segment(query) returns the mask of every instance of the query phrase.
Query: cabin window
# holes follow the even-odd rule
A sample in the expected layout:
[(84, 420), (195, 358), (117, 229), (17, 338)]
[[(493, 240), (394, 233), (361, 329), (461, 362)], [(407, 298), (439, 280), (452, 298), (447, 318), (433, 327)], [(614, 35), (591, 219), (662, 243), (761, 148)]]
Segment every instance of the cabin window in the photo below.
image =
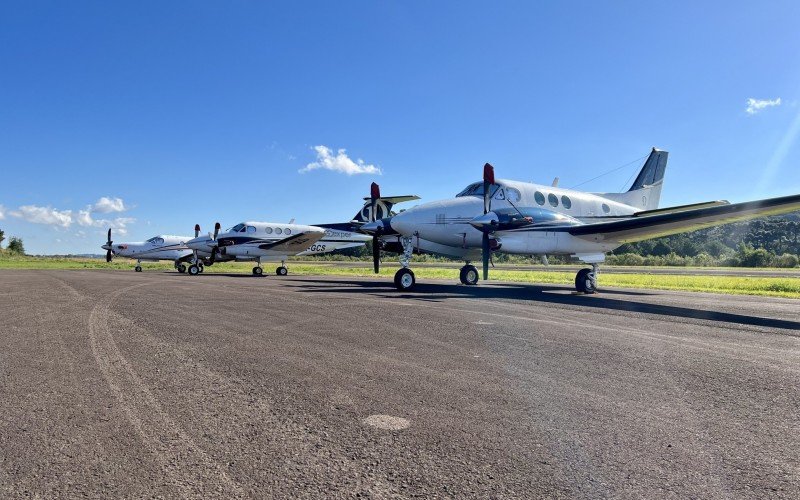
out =
[(284, 230), (284, 234), (289, 235), (291, 234), (291, 229), (287, 228)]
[(549, 203), (552, 207), (557, 207), (558, 205), (558, 198), (554, 193), (553, 195), (552, 193), (548, 195), (548, 199)]
[(241, 232), (244, 230), (245, 226), (244, 224), (236, 224), (232, 229), (231, 227), (230, 232)]
[(565, 195), (564, 194), (561, 198), (561, 200), (562, 204), (565, 209), (570, 209), (572, 205), (569, 197)]
[(271, 234), (273, 232), (273, 228), (271, 227), (267, 227), (266, 226), (265, 231), (267, 234)]
[(282, 229), (280, 228), (276, 228), (275, 230), (276, 234), (282, 234)]
[(537, 191), (536, 191), (534, 195), (536, 203), (540, 205), (544, 205), (545, 201), (545, 197), (544, 196), (541, 192)]
[(506, 199), (512, 203), (516, 203), (521, 199), (521, 195), (520, 191), (514, 188), (506, 188)]
[(247, 226), (246, 228), (246, 232), (250, 233), (254, 233), (256, 232), (256, 228), (253, 226)]
[(610, 208), (607, 204), (603, 203), (602, 205), (602, 209), (605, 214), (607, 214), (610, 212)]

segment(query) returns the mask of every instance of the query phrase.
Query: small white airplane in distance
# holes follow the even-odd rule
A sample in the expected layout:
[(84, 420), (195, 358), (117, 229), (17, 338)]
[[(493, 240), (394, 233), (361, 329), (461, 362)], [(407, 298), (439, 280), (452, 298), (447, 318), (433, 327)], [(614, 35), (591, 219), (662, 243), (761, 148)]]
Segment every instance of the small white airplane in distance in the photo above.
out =
[[(257, 264), (252, 271), (253, 275), (260, 276), (264, 273), (261, 264), (262, 260), (282, 262), (276, 270), (276, 275), (283, 276), (289, 274), (285, 262), (289, 256), (302, 255), (311, 255), (360, 246), (371, 240), (371, 236), (357, 232), (317, 226), (263, 222), (248, 221), (239, 223), (220, 234), (218, 222), (215, 226), (215, 231), (207, 236), (197, 236), (185, 243), (192, 252), (192, 263), (188, 268), (189, 275), (196, 275), (202, 272), (203, 258), (208, 264), (218, 260), (255, 260)], [(199, 225), (194, 231), (199, 234)]]
[(102, 247), (106, 252), (106, 261), (110, 263), (115, 255), (137, 260), (135, 271), (142, 272), (141, 261), (159, 261), (166, 260), (173, 261), (176, 269), (181, 273), (186, 272), (186, 263), (193, 258), (193, 252), (185, 244), (190, 238), (185, 236), (163, 235), (155, 236), (143, 242), (114, 243), (111, 238), (111, 229), (108, 229), (107, 241)]
[(605, 262), (605, 254), (626, 243), (696, 230), (713, 226), (800, 210), (800, 195), (795, 195), (734, 204), (724, 201), (715, 201), (658, 209), (668, 152), (653, 149), (629, 191), (621, 193), (589, 193), (550, 186), (494, 178), (494, 168), (488, 163), (484, 166), (484, 181), (470, 184), (453, 199), (425, 203), (398, 214), (362, 225), (361, 230), (379, 238), (401, 252), (401, 268), (395, 275), (395, 287), (406, 291), (415, 285), (415, 275), (408, 266), (413, 252), (431, 252), (464, 259), (466, 263), (460, 273), (461, 282), (468, 285), (478, 284), (478, 270), (469, 262), (482, 259), (484, 280), (488, 279), (489, 260), (493, 251), (530, 255), (567, 255), (593, 266), (579, 271), (574, 279), (577, 292), (592, 293), (596, 291), (600, 263)]

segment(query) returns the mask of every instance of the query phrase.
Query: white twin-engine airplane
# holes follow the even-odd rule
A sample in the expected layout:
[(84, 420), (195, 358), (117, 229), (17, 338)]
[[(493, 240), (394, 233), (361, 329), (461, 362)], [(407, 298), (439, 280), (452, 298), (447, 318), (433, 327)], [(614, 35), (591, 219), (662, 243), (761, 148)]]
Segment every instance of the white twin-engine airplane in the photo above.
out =
[(143, 242), (131, 242), (114, 244), (111, 238), (111, 229), (108, 229), (107, 241), (102, 247), (106, 252), (106, 261), (111, 262), (114, 255), (138, 260), (135, 267), (136, 272), (142, 272), (141, 261), (157, 261), (166, 260), (173, 261), (177, 270), (182, 273), (186, 272), (186, 263), (192, 258), (193, 252), (186, 246), (186, 242), (189, 238), (183, 236), (163, 235), (155, 236)]
[(207, 266), (221, 260), (255, 260), (257, 264), (252, 271), (255, 276), (262, 276), (261, 261), (281, 261), (281, 266), (276, 269), (276, 275), (283, 276), (288, 274), (285, 262), (290, 255), (312, 255), (361, 246), (371, 240), (370, 236), (352, 231), (341, 230), (329, 227), (249, 221), (238, 224), (219, 234), (220, 224), (216, 223), (214, 233), (207, 236), (199, 236), (199, 226), (195, 226), (195, 238), (185, 242), (191, 253), (191, 264), (188, 268), (189, 275), (196, 275), (202, 272), (204, 262)]
[[(395, 275), (395, 287), (406, 291), (415, 285), (414, 274), (408, 266), (413, 253), (428, 252), (464, 259), (466, 263), (459, 275), (463, 284), (473, 285), (478, 283), (478, 270), (469, 262), (482, 259), (484, 280), (488, 279), (489, 260), (493, 251), (530, 255), (568, 255), (592, 266), (579, 271), (574, 279), (577, 292), (592, 293), (596, 291), (600, 263), (604, 262), (606, 254), (623, 244), (766, 216), (800, 210), (800, 195), (789, 196), (734, 204), (724, 201), (715, 201), (658, 209), (668, 152), (653, 149), (631, 188), (625, 193), (588, 193), (549, 186), (494, 178), (494, 169), (489, 163), (485, 164), (483, 181), (470, 184), (454, 198), (422, 204), (391, 217), (375, 218), (360, 229), (379, 239), (385, 249), (400, 253), (401, 268)], [(373, 187), (372, 204), (379, 200), (379, 192)]]

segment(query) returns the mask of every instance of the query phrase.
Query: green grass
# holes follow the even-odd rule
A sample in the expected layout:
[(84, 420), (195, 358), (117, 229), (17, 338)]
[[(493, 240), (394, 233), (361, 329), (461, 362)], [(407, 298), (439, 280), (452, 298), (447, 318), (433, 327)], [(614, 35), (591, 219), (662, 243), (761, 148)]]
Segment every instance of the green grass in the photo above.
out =
[[(600, 279), (600, 286), (673, 290), (784, 297), (800, 299), (800, 278), (751, 277), (739, 276), (694, 276), (690, 275), (648, 274), (645, 268), (641, 274), (615, 274), (612, 267), (603, 267)], [(132, 272), (133, 260), (117, 259), (111, 263), (106, 263), (102, 259), (49, 257), (11, 256), (7, 254), (0, 254), (0, 269), (114, 269)], [(490, 280), (528, 283), (572, 285), (574, 278), (573, 272), (555, 270), (539, 271), (516, 271), (499, 268), (491, 270)], [(322, 275), (376, 277), (370, 268), (337, 267), (335, 263), (295, 263), (289, 262), (290, 272), (296, 275)], [(457, 283), (457, 274), (454, 269), (444, 268), (416, 267), (414, 271), (418, 279), (439, 279)], [(253, 263), (218, 263), (206, 268), (206, 273), (235, 273), (250, 274)], [(166, 262), (141, 264), (146, 271), (173, 270), (173, 264)], [(380, 275), (389, 281), (398, 267), (385, 265)], [(271, 262), (262, 264), (266, 273), (271, 274), (278, 265)]]

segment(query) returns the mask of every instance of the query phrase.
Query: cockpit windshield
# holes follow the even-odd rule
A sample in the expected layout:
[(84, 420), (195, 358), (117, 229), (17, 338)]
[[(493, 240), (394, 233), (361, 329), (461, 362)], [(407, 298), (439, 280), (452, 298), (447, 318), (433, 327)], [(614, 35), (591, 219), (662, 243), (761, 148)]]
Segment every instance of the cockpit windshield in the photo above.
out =
[[(456, 197), (474, 196), (483, 197), (484, 193), (484, 186), (483, 182), (476, 182), (466, 187), (463, 191), (456, 195)], [(492, 184), (490, 187), (490, 197), (494, 195), (497, 190), (500, 186), (497, 184)]]
[(245, 225), (244, 223), (240, 223), (226, 230), (226, 232), (243, 232), (245, 229)]

